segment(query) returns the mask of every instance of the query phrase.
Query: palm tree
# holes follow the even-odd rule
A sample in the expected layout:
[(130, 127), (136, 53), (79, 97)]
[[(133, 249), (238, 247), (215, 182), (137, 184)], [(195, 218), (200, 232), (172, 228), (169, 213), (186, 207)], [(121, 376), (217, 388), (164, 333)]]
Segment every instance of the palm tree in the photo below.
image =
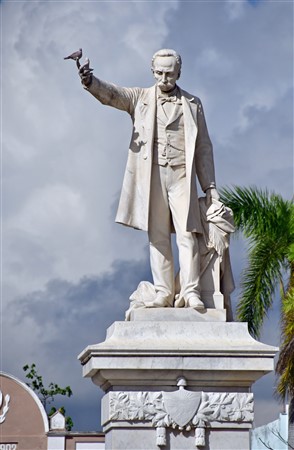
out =
[(282, 343), (278, 362), (276, 368), (276, 372), (280, 377), (276, 391), (282, 399), (286, 398), (288, 393), (290, 401), (289, 410), (289, 422), (288, 439), (289, 449), (294, 449), (294, 282), (293, 278), (294, 270), (292, 261), (291, 275), (292, 279), (289, 283), (288, 293), (283, 297), (282, 310), (282, 316), (283, 320), (282, 325)]
[(294, 448), (294, 205), (292, 201), (285, 200), (281, 196), (255, 187), (245, 188), (236, 186), (232, 189), (224, 188), (221, 192), (221, 201), (233, 210), (236, 229), (242, 231), (249, 243), (248, 264), (242, 275), (241, 286), (241, 295), (237, 309), (238, 320), (248, 322), (248, 330), (255, 338), (259, 337), (263, 321), (272, 305), (276, 288), (280, 286), (282, 306), (281, 311), (282, 332), (281, 341), (281, 349), (276, 369), (279, 379), (276, 391), (281, 398), (285, 399), (288, 393), (290, 403), (289, 412), (289, 435), (288, 440), (289, 448)]

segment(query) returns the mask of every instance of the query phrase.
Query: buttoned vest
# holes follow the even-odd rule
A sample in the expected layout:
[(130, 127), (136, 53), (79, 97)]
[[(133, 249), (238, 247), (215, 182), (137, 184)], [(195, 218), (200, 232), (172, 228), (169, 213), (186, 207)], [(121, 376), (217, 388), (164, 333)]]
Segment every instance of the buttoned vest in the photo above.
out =
[(181, 104), (179, 103), (168, 105), (172, 111), (170, 117), (168, 117), (162, 104), (158, 101), (157, 105), (156, 122), (155, 127), (153, 151), (153, 163), (165, 166), (168, 164), (171, 166), (185, 165), (185, 145), (184, 124), (183, 109)]

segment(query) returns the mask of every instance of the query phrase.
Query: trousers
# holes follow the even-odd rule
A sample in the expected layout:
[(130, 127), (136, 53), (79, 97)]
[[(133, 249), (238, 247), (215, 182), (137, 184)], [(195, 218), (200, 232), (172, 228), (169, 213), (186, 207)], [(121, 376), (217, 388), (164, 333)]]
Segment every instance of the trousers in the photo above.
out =
[(180, 284), (181, 286), (180, 297), (186, 300), (192, 295), (200, 296), (200, 259), (198, 241), (196, 233), (186, 231), (186, 223), (188, 211), (188, 200), (186, 174), (186, 169), (184, 165), (178, 166), (172, 166), (168, 165), (164, 166), (153, 164), (152, 168), (149, 219), (149, 229), (148, 234), (150, 249), (150, 264), (155, 288), (159, 296), (164, 297), (169, 305), (172, 307), (175, 295), (175, 285), (174, 262), (172, 251), (171, 237), (172, 221), (176, 232), (176, 241), (179, 254), (180, 276)]

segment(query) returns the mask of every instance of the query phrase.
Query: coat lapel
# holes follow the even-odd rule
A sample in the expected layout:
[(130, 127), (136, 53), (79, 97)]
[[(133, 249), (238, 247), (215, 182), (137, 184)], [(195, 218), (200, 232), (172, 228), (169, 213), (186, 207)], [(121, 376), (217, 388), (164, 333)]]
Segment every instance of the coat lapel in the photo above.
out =
[(185, 136), (186, 165), (187, 168), (192, 168), (197, 134), (197, 104), (192, 101), (194, 100), (192, 97), (189, 99), (182, 94), (182, 101), (184, 118)]
[(153, 87), (147, 90), (145, 94), (140, 101), (140, 105), (141, 125), (143, 131), (142, 135), (145, 145), (144, 158), (147, 157), (150, 161), (150, 165), (152, 161), (153, 149), (153, 144), (155, 124), (156, 114), (156, 86)]
[(200, 216), (196, 180), (196, 173), (195, 160), (196, 142), (198, 130), (197, 123), (197, 112), (198, 104), (196, 100), (188, 94), (186, 95), (182, 90), (182, 98), (184, 119), (185, 137), (186, 170), (187, 183), (187, 187), (189, 194), (188, 205), (189, 203), (189, 210), (187, 220), (187, 230), (201, 233), (202, 231), (200, 220)]
[(154, 126), (156, 114), (156, 86), (151, 87), (153, 88), (148, 89), (148, 90), (142, 99), (140, 105), (142, 121), (144, 122), (144, 126), (148, 134), (154, 130)]
[(174, 122), (179, 117), (182, 112), (182, 110), (181, 105), (176, 103), (177, 104), (173, 105), (174, 107), (173, 111), (167, 123), (167, 126)]

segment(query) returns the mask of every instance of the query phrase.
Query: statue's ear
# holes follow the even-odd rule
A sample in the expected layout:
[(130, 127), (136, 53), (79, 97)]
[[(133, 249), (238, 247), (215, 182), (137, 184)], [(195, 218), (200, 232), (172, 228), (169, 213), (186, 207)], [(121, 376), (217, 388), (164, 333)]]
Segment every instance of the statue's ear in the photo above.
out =
[(181, 74), (181, 68), (178, 73), (177, 79), (179, 79)]

